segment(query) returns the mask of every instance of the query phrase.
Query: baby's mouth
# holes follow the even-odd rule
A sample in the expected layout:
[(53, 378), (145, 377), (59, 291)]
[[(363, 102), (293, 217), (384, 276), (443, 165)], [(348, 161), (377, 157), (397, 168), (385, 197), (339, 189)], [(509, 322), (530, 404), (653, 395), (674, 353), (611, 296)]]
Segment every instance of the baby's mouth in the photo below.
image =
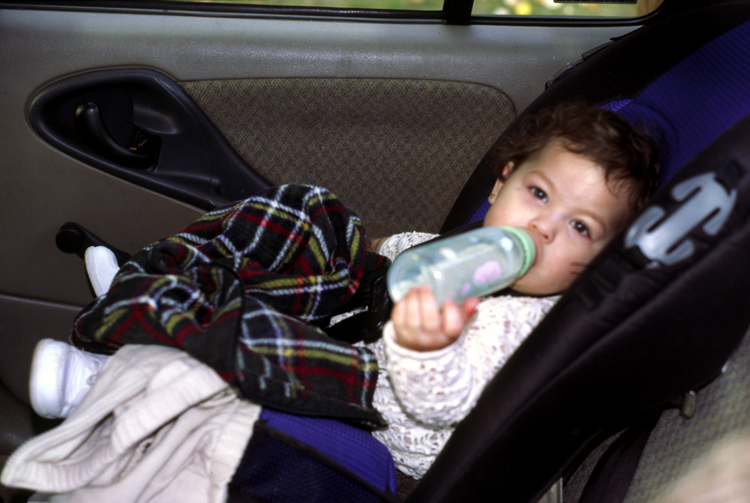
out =
[(529, 267), (530, 271), (539, 261), (540, 256), (540, 252), (542, 248), (539, 243), (537, 237), (532, 234), (529, 234), (534, 244), (535, 252), (534, 259)]

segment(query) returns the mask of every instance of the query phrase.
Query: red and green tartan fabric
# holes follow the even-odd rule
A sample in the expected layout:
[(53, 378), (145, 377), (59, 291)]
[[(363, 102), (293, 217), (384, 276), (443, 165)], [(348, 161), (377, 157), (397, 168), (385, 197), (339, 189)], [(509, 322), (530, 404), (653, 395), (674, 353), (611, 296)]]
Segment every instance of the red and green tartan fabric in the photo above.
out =
[(343, 418), (378, 425), (383, 421), (371, 405), (379, 366), (369, 350), (332, 339), (311, 323), (341, 311), (356, 292), (364, 276), (387, 263), (387, 259), (366, 250), (364, 229), (358, 217), (346, 208), (332, 193), (319, 187), (288, 185), (268, 190), (225, 209), (210, 212), (178, 234), (154, 243), (135, 255), (120, 269), (108, 293), (95, 300), (76, 317), (71, 340), (78, 346), (93, 352), (112, 352), (124, 344), (161, 344), (181, 348), (216, 370), (226, 380), (237, 386), (244, 396), (270, 408), (298, 414)]

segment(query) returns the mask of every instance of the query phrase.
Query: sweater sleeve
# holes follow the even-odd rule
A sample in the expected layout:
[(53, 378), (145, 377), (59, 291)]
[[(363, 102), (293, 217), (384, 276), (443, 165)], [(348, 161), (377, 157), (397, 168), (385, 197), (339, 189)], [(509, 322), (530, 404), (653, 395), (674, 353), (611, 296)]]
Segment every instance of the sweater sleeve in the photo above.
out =
[(429, 233), (417, 232), (405, 232), (388, 237), (382, 244), (378, 253), (392, 260), (398, 255), (407, 249), (434, 238), (438, 235)]
[(462, 335), (451, 345), (440, 350), (427, 352), (417, 352), (401, 347), (396, 343), (394, 330), (390, 321), (384, 330), (384, 341), (388, 373), (393, 391), (405, 412), (419, 422), (430, 425), (446, 425), (460, 421), (471, 411), (487, 383), (556, 302), (559, 296), (542, 298), (501, 296), (483, 301)]

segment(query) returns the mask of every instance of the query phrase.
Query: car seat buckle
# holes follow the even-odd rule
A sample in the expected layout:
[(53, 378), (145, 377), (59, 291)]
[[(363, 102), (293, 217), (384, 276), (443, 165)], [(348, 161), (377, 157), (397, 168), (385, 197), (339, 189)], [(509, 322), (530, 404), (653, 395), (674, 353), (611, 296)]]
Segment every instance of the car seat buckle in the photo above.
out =
[(713, 236), (718, 234), (734, 208), (737, 197), (737, 188), (729, 190), (724, 185), (734, 180), (735, 185), (743, 173), (738, 169), (723, 168), (719, 173), (704, 173), (683, 181), (672, 188), (671, 196), (677, 204), (673, 212), (668, 213), (666, 209), (657, 205), (649, 206), (630, 227), (625, 238), (625, 248), (638, 247), (645, 256), (652, 260), (650, 267), (669, 266), (691, 257), (696, 249), (690, 234), (699, 227), (706, 235)]

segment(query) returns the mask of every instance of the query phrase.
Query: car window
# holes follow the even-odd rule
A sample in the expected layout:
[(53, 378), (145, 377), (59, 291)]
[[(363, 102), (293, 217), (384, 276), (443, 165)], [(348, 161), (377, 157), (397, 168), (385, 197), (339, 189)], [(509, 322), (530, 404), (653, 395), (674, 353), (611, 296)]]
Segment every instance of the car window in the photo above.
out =
[[(572, 0), (474, 0), (472, 15), (510, 16), (601, 17), (610, 18), (631, 18), (643, 16), (652, 12), (662, 4), (663, 0), (609, 0), (605, 3), (584, 3)], [(275, 6), (368, 9), (435, 11), (443, 10), (444, 0), (214, 0), (175, 0), (185, 2), (214, 3)]]
[(652, 12), (661, 4), (663, 0), (628, 0), (604, 3), (584, 3), (562, 0), (474, 0), (472, 15), (524, 16), (600, 17), (621, 18), (630, 18), (643, 16)]

